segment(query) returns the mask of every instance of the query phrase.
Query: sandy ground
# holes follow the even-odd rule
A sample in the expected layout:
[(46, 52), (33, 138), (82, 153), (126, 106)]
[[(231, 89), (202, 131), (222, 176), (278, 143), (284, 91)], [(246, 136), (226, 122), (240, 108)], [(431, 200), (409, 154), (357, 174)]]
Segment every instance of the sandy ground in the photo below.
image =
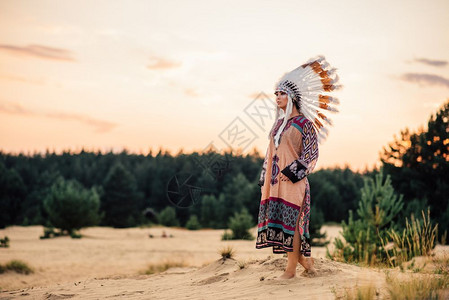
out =
[[(304, 299), (335, 299), (335, 290), (369, 283), (373, 284), (381, 291), (385, 281), (384, 271), (334, 262), (325, 258), (325, 248), (312, 247), (312, 255), (315, 259), (318, 276), (312, 278), (302, 275), (304, 269), (298, 264), (296, 278), (285, 281), (277, 281), (276, 277), (282, 274), (287, 259), (281, 255), (273, 255), (271, 248), (255, 249), (255, 241), (221, 241), (222, 230), (208, 230), (190, 231), (182, 229), (160, 227), (119, 229), (95, 227), (82, 230), (83, 239), (72, 239), (68, 237), (40, 240), (43, 230), (42, 226), (23, 227), (13, 226), (0, 231), (0, 237), (7, 236), (11, 239), (9, 248), (0, 248), (0, 265), (14, 259), (23, 260), (35, 270), (35, 274), (25, 275), (9, 272), (0, 275), (0, 299), (103, 299), (107, 298), (128, 299), (285, 299), (300, 296)], [(181, 268), (172, 268), (160, 274), (140, 275), (151, 264), (167, 261), (181, 261), (188, 266)], [(230, 244), (236, 250), (234, 259), (222, 260), (218, 250)], [(339, 234), (340, 226), (324, 226), (323, 230), (332, 238)], [(161, 237), (164, 231), (173, 237), (165, 238)]]

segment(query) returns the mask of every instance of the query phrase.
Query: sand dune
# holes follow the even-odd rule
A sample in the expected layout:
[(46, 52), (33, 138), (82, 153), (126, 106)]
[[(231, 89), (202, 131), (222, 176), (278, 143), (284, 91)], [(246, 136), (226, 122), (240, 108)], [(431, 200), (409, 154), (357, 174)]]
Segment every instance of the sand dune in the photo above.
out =
[[(275, 278), (283, 273), (287, 259), (281, 255), (273, 255), (270, 248), (260, 250), (255, 249), (254, 241), (220, 241), (222, 230), (208, 230), (192, 231), (164, 227), (117, 229), (97, 227), (82, 230), (84, 237), (80, 240), (63, 237), (47, 240), (38, 240), (43, 231), (41, 226), (25, 227), (14, 226), (0, 231), (0, 236), (8, 235), (11, 240), (11, 248), (0, 249), (0, 263), (4, 263), (12, 259), (21, 259), (35, 269), (35, 273), (30, 275), (22, 275), (10, 272), (0, 275), (0, 299), (183, 299), (290, 299), (294, 297), (305, 299), (335, 299), (335, 294), (345, 288), (351, 288), (368, 284), (374, 285), (380, 294), (385, 293), (385, 272), (379, 270), (334, 262), (325, 258), (325, 248), (312, 248), (315, 264), (318, 274), (314, 278), (303, 274), (304, 269), (298, 264), (296, 278), (280, 281)], [(148, 275), (139, 275), (150, 264), (155, 264), (165, 260), (182, 261), (188, 266), (169, 269), (163, 273)], [(232, 245), (236, 252), (234, 258), (222, 260), (217, 250), (226, 245)], [(332, 238), (338, 233), (339, 227), (325, 227)], [(161, 238), (163, 231), (174, 236), (170, 238)]]
[[(276, 276), (280, 275), (285, 267), (286, 258), (278, 258), (268, 257), (264, 259), (250, 260), (244, 268), (240, 269), (238, 261), (233, 259), (217, 260), (201, 268), (196, 269), (186, 268), (173, 268), (159, 274), (140, 276), (128, 276), (124, 278), (116, 278), (90, 279), (78, 282), (72, 282), (54, 286), (24, 289), (1, 293), (2, 299), (10, 298), (31, 299), (107, 299), (216, 299), (287, 299), (293, 297), (300, 297), (304, 299), (335, 299), (332, 289), (338, 286), (349, 286), (376, 281), (380, 287), (385, 281), (383, 273), (376, 271), (334, 262), (322, 258), (316, 259), (317, 276), (312, 278), (300, 276), (289, 280), (277, 281)], [(302, 269), (298, 267), (298, 274)]]

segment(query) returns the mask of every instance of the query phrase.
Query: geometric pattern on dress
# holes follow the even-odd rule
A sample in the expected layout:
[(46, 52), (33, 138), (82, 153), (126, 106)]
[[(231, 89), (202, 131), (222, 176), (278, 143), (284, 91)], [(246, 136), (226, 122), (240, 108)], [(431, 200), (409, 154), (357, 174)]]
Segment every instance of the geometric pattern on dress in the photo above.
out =
[(271, 185), (277, 184), (278, 182), (278, 181), (277, 177), (280, 171), (280, 168), (278, 164), (279, 160), (279, 158), (276, 153), (272, 159), (272, 170), (271, 181)]
[(306, 257), (311, 255), (311, 244), (309, 228), (310, 216), (310, 203), (311, 199), (310, 194), (310, 186), (308, 181), (306, 177), (306, 182), (304, 201), (302, 210), (299, 217), (298, 230), (300, 234), (301, 248), (301, 253)]
[(258, 225), (259, 231), (263, 229), (268, 226), (282, 227), (286, 231), (294, 234), (297, 219), (300, 211), (300, 207), (284, 200), (280, 198), (271, 197), (265, 201), (261, 201), (259, 208)]
[(300, 253), (306, 257), (311, 257), (311, 242), (309, 229), (311, 200), (310, 193), (310, 186), (306, 177), (305, 185), (306, 183), (304, 201), (302, 209), (295, 205), (284, 201), (283, 199), (270, 197), (268, 200), (261, 201), (258, 219), (258, 231), (256, 244), (256, 248), (273, 247), (273, 254), (279, 254), (293, 251), (293, 240), (296, 223), (298, 226), (298, 230), (300, 238)]
[[(286, 124), (281, 133), (279, 139), (279, 143), (280, 145), (281, 138), (284, 132), (291, 126), (294, 121), (294, 120), (298, 118), (299, 117), (295, 116), (287, 120)], [(275, 136), (280, 127), (283, 122), (283, 119), (279, 119), (272, 132), (271, 136)]]
[(296, 223), (298, 219), (301, 208), (280, 198), (269, 197), (271, 198), (261, 201), (260, 205), (258, 221), (258, 232), (256, 244), (256, 248), (273, 247), (273, 253), (284, 253), (293, 251), (293, 240), (295, 231)]
[[(316, 161), (318, 158), (318, 143), (317, 134), (315, 129), (313, 125), (310, 121), (304, 123), (303, 130), (303, 148), (300, 159), (306, 163), (309, 166), (312, 161)], [(307, 168), (310, 169), (310, 167)]]
[(302, 151), (298, 154), (299, 158), (295, 160), (283, 169), (282, 172), (294, 183), (302, 179), (312, 172), (316, 164), (318, 157), (319, 152), (318, 149), (318, 141), (317, 134), (313, 125), (308, 119), (303, 117), (295, 120), (293, 126), (301, 132), (302, 136)]

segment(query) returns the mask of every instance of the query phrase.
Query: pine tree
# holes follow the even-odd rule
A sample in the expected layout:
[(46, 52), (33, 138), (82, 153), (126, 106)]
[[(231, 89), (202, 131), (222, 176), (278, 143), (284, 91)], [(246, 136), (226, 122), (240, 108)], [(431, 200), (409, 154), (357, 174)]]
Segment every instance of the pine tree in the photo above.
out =
[(22, 179), (19, 173), (14, 169), (7, 169), (1, 161), (0, 163), (0, 228), (4, 228), (8, 225), (17, 223), (17, 218), (23, 208), (22, 202), (24, 202), (26, 195), (26, 188)]
[(130, 227), (138, 224), (139, 210), (139, 198), (137, 192), (136, 182), (133, 176), (120, 163), (113, 166), (110, 170), (106, 178), (104, 185), (104, 195), (102, 201), (101, 209), (105, 212), (104, 223), (106, 225), (116, 227)]
[(364, 186), (361, 190), (361, 199), (357, 211), (358, 218), (354, 220), (352, 210), (349, 213), (348, 223), (342, 221), (342, 235), (344, 239), (336, 238), (334, 242), (335, 249), (332, 254), (328, 251), (327, 256), (333, 259), (351, 262), (362, 262), (366, 264), (371, 265), (379, 261), (385, 261), (387, 256), (383, 248), (383, 238), (387, 236), (387, 231), (394, 226), (393, 221), (395, 217), (403, 207), (402, 196), (395, 195), (389, 176), (384, 182), (382, 172), (376, 175), (375, 180), (366, 177)]
[[(449, 100), (447, 100), (439, 110), (429, 118), (427, 129), (422, 129), (416, 132), (411, 132), (407, 129), (401, 132), (401, 137), (395, 139), (395, 141), (385, 148), (381, 156), (384, 172), (391, 176), (392, 183), (396, 191), (404, 195), (404, 200), (408, 203), (414, 201), (416, 207), (415, 216), (424, 207), (429, 206), (433, 214), (432, 218), (434, 222), (439, 223), (441, 229), (449, 227), (449, 215), (445, 212), (449, 210), (449, 166)], [(410, 212), (410, 209), (404, 211), (401, 216), (404, 221)], [(440, 230), (439, 235), (444, 234), (444, 230)]]
[(51, 226), (59, 229), (64, 233), (73, 234), (74, 230), (78, 230), (84, 227), (92, 226), (98, 224), (102, 216), (99, 212), (100, 202), (99, 197), (95, 189), (93, 188), (89, 190), (84, 188), (77, 180), (65, 180), (60, 176), (53, 185), (52, 185), (48, 194), (44, 201), (44, 208), (48, 215), (48, 220)]
[(383, 174), (381, 172), (375, 176), (375, 180), (370, 178), (365, 180), (365, 184), (361, 191), (361, 199), (357, 212), (358, 216), (364, 221), (375, 227), (377, 234), (379, 230), (390, 224), (395, 216), (400, 212), (403, 207), (402, 195), (397, 196), (391, 184), (391, 180), (388, 174), (384, 183), (383, 180)]

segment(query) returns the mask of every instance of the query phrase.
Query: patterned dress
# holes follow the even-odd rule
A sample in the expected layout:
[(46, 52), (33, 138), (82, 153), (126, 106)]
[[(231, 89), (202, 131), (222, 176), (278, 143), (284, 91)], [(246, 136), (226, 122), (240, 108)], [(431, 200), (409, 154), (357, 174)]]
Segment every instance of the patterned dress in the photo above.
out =
[[(280, 142), (276, 149), (274, 142), (274, 137), (282, 123), (283, 119), (279, 119), (270, 136), (270, 142), (265, 157), (259, 182), (262, 192), (258, 220), (258, 231), (256, 243), (256, 248), (273, 247), (273, 253), (284, 253), (293, 251), (293, 240), (296, 224), (300, 235), (300, 252), (305, 256), (310, 256), (311, 252), (309, 228), (310, 212), (310, 190), (307, 176), (314, 168), (318, 158), (318, 144), (317, 135), (312, 123), (303, 116), (299, 115), (289, 119), (280, 136)], [(279, 177), (281, 172), (291, 180), (281, 182)]]

